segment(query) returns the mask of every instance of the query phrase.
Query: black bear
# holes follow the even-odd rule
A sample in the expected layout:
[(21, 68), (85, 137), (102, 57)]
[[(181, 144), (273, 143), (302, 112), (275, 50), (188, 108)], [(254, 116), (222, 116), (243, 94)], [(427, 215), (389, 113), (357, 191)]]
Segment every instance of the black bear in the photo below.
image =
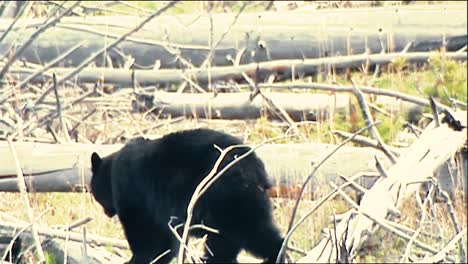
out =
[[(240, 145), (243, 141), (224, 133), (207, 129), (196, 129), (172, 133), (155, 140), (137, 138), (130, 141), (120, 150), (104, 158), (95, 153), (91, 156), (92, 169), (91, 192), (109, 217), (118, 215), (133, 254), (130, 263), (148, 263), (169, 249), (169, 253), (159, 259), (158, 263), (169, 263), (178, 252), (179, 243), (167, 224), (174, 218), (181, 223), (185, 221), (188, 203), (198, 184), (209, 174), (220, 154), (220, 150), (233, 145)], [(208, 234), (204, 259), (207, 263), (235, 262), (240, 249), (244, 249), (256, 256), (264, 258), (266, 262), (274, 262), (282, 244), (283, 240), (272, 219), (272, 207), (267, 192), (270, 186), (263, 163), (253, 152), (227, 170), (201, 197), (194, 209), (192, 224), (201, 224), (219, 230), (218, 234), (198, 229), (189, 234), (198, 237)], [(230, 151), (219, 167), (218, 171), (235, 159), (251, 149), (244, 146)]]

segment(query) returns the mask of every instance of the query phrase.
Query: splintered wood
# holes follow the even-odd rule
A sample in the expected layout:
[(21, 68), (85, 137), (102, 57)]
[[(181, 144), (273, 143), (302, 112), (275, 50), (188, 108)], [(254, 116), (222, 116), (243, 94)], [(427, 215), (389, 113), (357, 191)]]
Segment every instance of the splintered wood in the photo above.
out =
[[(384, 223), (390, 212), (398, 214), (397, 208), (401, 205), (401, 201), (418, 190), (423, 182), (433, 176), (434, 172), (466, 143), (467, 137), (466, 129), (460, 132), (452, 130), (444, 123), (439, 127), (429, 126), (404, 154), (397, 159), (397, 163), (387, 169), (387, 177), (381, 177), (372, 188), (365, 192), (357, 211), (353, 209), (349, 210), (344, 218), (336, 225), (336, 231), (330, 230), (329, 236), (322, 238), (306, 256), (298, 260), (299, 263), (334, 262), (338, 259), (342, 259), (341, 250), (335, 246), (341, 247), (345, 245), (349, 256), (353, 257), (366, 238), (373, 234), (375, 222)], [(466, 113), (459, 113), (458, 121), (466, 122), (467, 118)], [(434, 250), (419, 244), (428, 251), (434, 254)], [(339, 238), (337, 243), (334, 239)]]

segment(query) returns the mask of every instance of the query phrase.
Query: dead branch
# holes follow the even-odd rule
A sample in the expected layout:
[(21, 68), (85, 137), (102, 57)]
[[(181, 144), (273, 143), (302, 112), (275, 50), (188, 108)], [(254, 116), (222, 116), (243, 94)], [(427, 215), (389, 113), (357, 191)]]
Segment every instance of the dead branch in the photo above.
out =
[[(348, 86), (328, 84), (316, 83), (299, 83), (295, 83), (287, 84), (259, 84), (259, 88), (284, 89), (297, 89), (302, 90), (306, 89), (323, 91), (338, 92), (347, 92), (352, 93), (353, 90), (353, 86)], [(422, 106), (430, 106), (429, 102), (427, 99), (416, 96), (409, 95), (404, 93), (382, 88), (378, 88), (367, 86), (357, 86), (361, 91), (365, 93), (385, 96), (392, 97), (399, 99), (403, 101), (410, 102)], [(444, 105), (440, 103), (436, 102), (436, 104), (439, 108), (444, 109), (450, 110), (450, 107)]]
[[(457, 234), (462, 232), (460, 229), (460, 225), (455, 214), (455, 212), (452, 201), (448, 193), (440, 188), (439, 184), (438, 186), (438, 190), (444, 199), (447, 206), (450, 217), (451, 220), (454, 228), (455, 233), (457, 233)], [(459, 243), (459, 249), (460, 259), (462, 263), (466, 263), (466, 258), (465, 253), (464, 244), (462, 240), (460, 240)], [(465, 230), (466, 232), (466, 228), (465, 226)]]
[(9, 69), (12, 65), (26, 50), (42, 32), (43, 32), (60, 21), (61, 18), (67, 15), (76, 7), (80, 4), (80, 1), (76, 1), (75, 3), (66, 10), (53, 19), (45, 22), (40, 28), (36, 30), (24, 44), (19, 48), (3, 67), (1, 71), (0, 72), (0, 79), (3, 79), (4, 75), (9, 71)]
[[(353, 222), (347, 248), (352, 249), (351, 255), (358, 250), (363, 241), (367, 236), (364, 234), (370, 234), (375, 219), (384, 219), (388, 212), (392, 211), (399, 206), (401, 201), (407, 196), (415, 192), (420, 186), (420, 182), (432, 176), (433, 172), (444, 162), (457, 151), (459, 147), (465, 144), (467, 136), (465, 132), (459, 132), (449, 128), (445, 123), (439, 127), (429, 126), (404, 154), (397, 159), (397, 163), (390, 167), (387, 171), (388, 177), (379, 179), (370, 190), (367, 191), (362, 198), (358, 216)], [(332, 261), (338, 258), (335, 253), (333, 243), (324, 243), (328, 239), (323, 240), (312, 250), (304, 260), (315, 262), (316, 261), (321, 262), (327, 260), (329, 256)], [(337, 229), (339, 238), (345, 228), (346, 219), (342, 219)], [(460, 120), (466, 120), (466, 112), (458, 113)]]
[(56, 75), (54, 72), (53, 77), (53, 82), (54, 92), (56, 99), (57, 114), (59, 119), (60, 125), (59, 127), (62, 129), (63, 136), (64, 136), (67, 142), (71, 142), (70, 136), (69, 135), (68, 130), (66, 127), (62, 113), (62, 108), (60, 100), (60, 97), (58, 92), (58, 88)]
[[(50, 208), (47, 208), (47, 209), (40, 213), (31, 223), (26, 225), (17, 232), (16, 233), (11, 240), (8, 246), (7, 245), (7, 250), (5, 250), (5, 252), (1, 260), (4, 260), (7, 255), (8, 251), (12, 248), (15, 242), (19, 237), (19, 235), (25, 231), (30, 228), (32, 229), (33, 226), (37, 221), (38, 220), (50, 210)], [(40, 244), (40, 250), (42, 250), (42, 246)], [(35, 229), (31, 231), (33, 232), (36, 231)]]
[[(376, 149), (380, 149), (380, 148), (377, 141), (373, 139), (370, 139), (366, 137), (361, 135), (356, 135), (352, 141), (356, 143), (357, 144), (368, 147), (371, 147)], [(345, 139), (350, 137), (354, 134), (347, 132), (338, 130), (334, 130), (333, 133)], [(401, 148), (397, 148), (386, 145), (386, 148), (395, 156), (399, 156), (402, 149)]]
[(23, 5), (22, 6), (15, 18), (9, 25), (8, 27), (3, 33), (0, 38), (0, 43), (2, 43), (2, 42), (18, 21), (23, 15), (23, 14), (27, 14), (29, 11), (34, 2), (28, 2)]
[(184, 227), (181, 240), (181, 244), (179, 248), (178, 257), (178, 263), (180, 264), (184, 263), (186, 242), (188, 241), (188, 234), (190, 227), (193, 214), (193, 210), (197, 202), (200, 198), (216, 180), (224, 174), (227, 170), (265, 144), (281, 139), (292, 137), (297, 135), (293, 135), (289, 136), (283, 136), (271, 139), (266, 141), (252, 148), (229, 163), (225, 166), (218, 172), (218, 168), (226, 155), (232, 150), (236, 148), (243, 147), (249, 147), (246, 145), (235, 145), (231, 146), (219, 151), (221, 152), (212, 169), (209, 173), (197, 186), (189, 202), (187, 209), (187, 216)]
[[(300, 190), (294, 206), (292, 214), (288, 226), (287, 233), (291, 233), (289, 236), (292, 234), (294, 222), (298, 207), (304, 192), (306, 186), (320, 166), (324, 163), (336, 152), (343, 146), (347, 143), (352, 140), (353, 137), (348, 138), (350, 139), (345, 140), (324, 157), (320, 162), (315, 165), (312, 171), (303, 183)], [(283, 257), (284, 252), (287, 246), (288, 241), (286, 237), (276, 259), (277, 264)], [(369, 126), (373, 126), (378, 124), (381, 122), (376, 122), (369, 125), (357, 131), (354, 135), (358, 135), (366, 130)]]
[[(297, 228), (309, 217), (322, 205), (327, 201), (331, 200), (338, 194), (339, 190), (340, 190), (348, 186), (353, 184), (355, 180), (364, 175), (363, 174), (359, 173), (355, 175), (354, 175), (350, 181), (344, 183), (338, 187), (336, 187), (326, 195), (321, 198), (301, 219), (297, 221), (297, 223), (286, 233), (283, 244), (281, 250), (280, 248), (279, 256), (280, 258), (280, 254), (284, 254), (285, 250), (285, 248), (289, 249), (289, 245), (288, 247), (287, 244), (290, 238)], [(278, 263), (278, 258), (277, 261)]]
[[(166, 5), (155, 12), (151, 15), (146, 18), (134, 28), (121, 36), (117, 39), (104, 47), (99, 51), (82, 62), (79, 66), (65, 74), (58, 82), (58, 84), (62, 84), (64, 81), (68, 80), (78, 74), (87, 66), (92, 62), (99, 56), (106, 52), (110, 49), (114, 47), (126, 38), (126, 37), (139, 30), (147, 23), (167, 10), (176, 4), (179, 1), (171, 1)], [(36, 106), (43, 101), (48, 94), (52, 91), (53, 87), (51, 84), (45, 91), (35, 102), (34, 105)], [(101, 79), (100, 77), (93, 83), (95, 83)]]
[(61, 62), (69, 56), (75, 51), (82, 47), (85, 42), (83, 41), (66, 51), (48, 64), (43, 67), (42, 69), (38, 70), (20, 83), (20, 84), (15, 87), (14, 89), (20, 89), (24, 87), (30, 81), (41, 75), (46, 71), (51, 68), (55, 66), (59, 63)]
[(423, 225), (424, 222), (427, 216), (427, 207), (432, 201), (431, 197), (436, 189), (434, 183), (432, 183), (430, 188), (426, 196), (426, 198), (420, 209), (422, 210), (421, 216), (419, 220), (419, 225), (415, 232), (412, 235), (410, 240), (409, 240), (400, 262), (404, 263), (409, 261), (409, 257), (411, 250), (412, 244), (413, 246), (414, 241), (419, 235), (422, 229)]
[[(390, 232), (391, 232), (408, 241), (411, 240), (411, 236), (407, 235), (406, 233), (395, 227), (396, 223), (390, 221), (382, 218), (378, 218), (372, 213), (363, 210), (361, 206), (357, 205), (347, 194), (340, 189), (337, 189), (338, 194), (343, 197), (345, 201), (353, 207), (353, 209), (351, 209), (342, 215), (349, 217), (343, 217), (339, 224), (337, 228), (337, 232), (340, 233), (344, 232), (351, 221), (356, 221), (356, 216), (361, 213), (377, 224), (381, 227)], [(422, 249), (435, 254), (438, 250), (416, 239), (414, 241), (414, 245)], [(311, 250), (305, 257), (298, 260), (298, 263), (306, 263), (315, 262), (314, 259), (315, 256), (311, 254)], [(328, 244), (327, 239), (322, 239), (316, 246), (317, 249), (321, 249), (326, 248), (327, 244)], [(332, 260), (332, 255), (322, 255), (330, 253), (327, 251), (320, 251), (319, 257), (328, 258), (326, 259)], [(335, 188), (337, 187), (334, 183), (330, 182), (330, 185)], [(368, 237), (367, 232), (363, 237)], [(412, 235), (416, 232), (412, 231)], [(355, 223), (351, 223), (352, 226)]]
[[(41, 235), (50, 236), (55, 238), (66, 239), (77, 242), (82, 242), (83, 238), (83, 234), (76, 232), (71, 232), (68, 230), (59, 230), (43, 227), (37, 226), (36, 224), (37, 233)], [(128, 244), (126, 240), (115, 239), (93, 235), (87, 235), (87, 239), (88, 243), (94, 244), (100, 246), (111, 246), (123, 249), (129, 249)], [(26, 225), (12, 222), (0, 221), (0, 227), (9, 227), (11, 228), (22, 229), (26, 227)]]
[[(237, 13), (234, 17), (232, 22), (214, 43), (214, 44), (209, 45), (210, 47), (210, 51), (206, 57), (205, 61), (201, 64), (199, 68), (204, 68), (209, 63), (211, 66), (211, 61), (212, 57), (215, 52), (215, 50), (224, 39), (229, 32), (236, 23), (239, 18), (240, 14), (242, 14), (245, 9), (250, 3), (248, 2), (244, 2)], [(211, 18), (210, 23), (212, 23), (212, 19)], [(210, 35), (212, 36), (212, 29)]]
[[(456, 246), (456, 243), (463, 243), (463, 236), (465, 236), (467, 232), (467, 227), (464, 227), (460, 232), (455, 235), (443, 249), (438, 252), (433, 256), (425, 258), (420, 261), (417, 262), (420, 263), (438, 263), (442, 262), (446, 259), (449, 252), (453, 250)], [(465, 262), (461, 262), (459, 263), (463, 263)]]
[[(373, 123), (373, 118), (371, 114), (368, 106), (363, 94), (355, 84), (352, 80), (353, 86), (353, 92), (357, 99), (361, 108), (363, 117), (365, 121), (366, 125), (368, 125), (368, 126)], [(396, 160), (392, 153), (387, 149), (385, 144), (378, 131), (374, 126), (370, 126), (369, 128), (369, 132), (372, 138), (378, 142), (378, 146), (392, 163), (395, 164)]]
[(20, 163), (19, 162), (16, 151), (12, 142), (9, 138), (7, 140), (9, 145), (12, 156), (16, 166), (17, 170), (18, 189), (19, 189), (26, 208), (29, 220), (31, 224), (32, 233), (34, 239), (37, 252), (39, 256), (39, 261), (40, 263), (45, 261), (45, 256), (42, 248), (41, 243), (36, 226), (34, 222), (35, 221), (34, 217), (34, 213), (31, 207), (27, 193), (25, 182)]

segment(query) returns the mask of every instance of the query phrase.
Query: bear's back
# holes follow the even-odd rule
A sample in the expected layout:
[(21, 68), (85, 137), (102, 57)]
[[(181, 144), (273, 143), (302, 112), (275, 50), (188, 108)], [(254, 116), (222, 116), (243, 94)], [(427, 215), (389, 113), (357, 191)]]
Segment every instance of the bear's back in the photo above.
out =
[[(150, 200), (165, 203), (159, 206), (169, 207), (173, 206), (175, 200), (188, 200), (197, 186), (210, 172), (221, 154), (215, 145), (221, 149), (234, 145), (243, 145), (241, 140), (225, 133), (206, 129), (197, 129), (176, 132), (166, 135), (161, 138), (152, 140), (141, 138), (135, 138), (129, 141), (117, 154), (114, 158), (112, 172), (114, 180), (113, 188), (119, 193), (127, 193), (139, 196), (142, 190), (147, 190), (146, 186), (152, 186)], [(222, 193), (240, 193), (239, 189), (247, 183), (267, 189), (270, 187), (262, 161), (253, 152), (227, 171), (223, 175), (212, 187), (208, 193), (222, 191)], [(232, 149), (225, 157), (218, 170), (219, 171), (230, 162), (249, 151), (250, 147), (241, 147)], [(186, 207), (186, 202), (181, 204)]]
[(227, 134), (214, 130), (199, 128), (200, 129), (188, 130), (180, 131), (166, 135), (158, 140), (161, 146), (167, 148), (172, 149), (178, 152), (187, 150), (187, 148), (199, 148), (203, 149), (208, 148), (211, 150), (215, 144), (222, 149), (232, 145), (240, 145), (244, 143), (241, 140), (228, 134)]

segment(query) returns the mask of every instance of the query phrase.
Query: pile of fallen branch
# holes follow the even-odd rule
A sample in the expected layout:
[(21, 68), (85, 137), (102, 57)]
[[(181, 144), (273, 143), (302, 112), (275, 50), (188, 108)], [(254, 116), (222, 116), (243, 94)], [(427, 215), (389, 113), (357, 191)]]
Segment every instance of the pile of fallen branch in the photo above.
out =
[[(341, 71), (359, 69), (379, 73), (381, 68), (398, 60), (410, 64), (425, 64), (433, 55), (429, 52), (442, 49), (442, 58), (466, 62), (466, 22), (463, 5), (442, 5), (372, 9), (352, 9), (344, 11), (347, 21), (330, 20), (329, 10), (312, 14), (304, 11), (285, 15), (295, 20), (284, 19), (288, 24), (276, 25), (278, 13), (247, 14), (242, 12), (249, 3), (244, 4), (239, 12), (229, 19), (224, 15), (208, 15), (195, 19), (191, 16), (179, 16), (183, 29), (172, 22), (174, 18), (160, 15), (174, 4), (167, 5), (141, 21), (125, 22), (128, 18), (77, 17), (76, 10), (85, 7), (78, 2), (58, 9), (46, 20), (24, 18), (33, 4), (21, 5), (16, 18), (1, 24), (0, 54), (4, 59), (0, 63), (0, 79), (3, 88), (0, 93), (0, 109), (3, 113), (0, 119), (0, 135), (12, 134), (16, 137), (43, 137), (45, 129), (57, 141), (56, 130), (63, 130), (65, 141), (76, 140), (79, 136), (75, 128), (99, 110), (129, 110), (136, 112), (154, 112), (162, 118), (177, 117), (228, 119), (255, 119), (263, 116), (288, 123), (302, 121), (320, 121), (334, 112), (345, 112), (348, 107), (348, 95), (284, 93), (289, 90), (301, 92), (305, 89), (323, 89), (313, 84), (297, 85), (295, 79), (318, 75), (329, 76)], [(90, 106), (76, 121), (70, 121), (66, 114), (82, 108)], [(371, 91), (370, 93), (397, 97), (404, 100), (408, 97), (385, 91)], [(246, 27), (256, 20), (261, 31), (250, 32)], [(417, 24), (418, 18), (430, 15), (431, 19), (422, 26)], [(163, 34), (161, 24), (176, 27), (170, 29), (171, 35)], [(351, 91), (335, 85), (327, 89), (332, 92)], [(292, 85), (278, 85), (272, 83), (292, 79)], [(189, 41), (185, 38), (187, 31), (196, 32)], [(380, 26), (378, 30), (369, 27), (375, 20)], [(270, 94), (262, 91), (271, 88), (279, 91)], [(120, 88), (130, 88), (111, 95), (107, 95)], [(388, 100), (378, 97), (390, 108)], [(182, 94), (186, 90), (199, 94)], [(246, 83), (247, 87), (240, 87), (239, 83)], [(86, 140), (90, 136), (83, 136), (80, 140)], [(23, 44), (15, 49), (18, 42)]]
[[(350, 114), (353, 99), (357, 101), (366, 125), (355, 133), (334, 131), (339, 146), (320, 144), (268, 144), (256, 150), (265, 163), (269, 174), (275, 184), (270, 196), (286, 197), (296, 201), (280, 255), (288, 252), (290, 239), (299, 226), (326, 202), (340, 195), (352, 207), (349, 211), (332, 219), (333, 228), (325, 228), (323, 238), (297, 262), (349, 262), (355, 258), (367, 239), (381, 227), (408, 242), (401, 262), (466, 261), (466, 229), (455, 215), (452, 201), (463, 184), (453, 179), (466, 179), (466, 103), (447, 96), (452, 105), (448, 107), (432, 98), (423, 98), (373, 86), (374, 81), (384, 68), (392, 69), (397, 63), (419, 67), (434, 59), (467, 62), (466, 4), (441, 5), (324, 11), (311, 12), (243, 14), (249, 3), (245, 3), (237, 14), (209, 14), (198, 17), (184, 15), (176, 17), (159, 16), (177, 3), (171, 2), (142, 19), (134, 17), (88, 17), (85, 11), (91, 7), (77, 1), (53, 8), (49, 18), (28, 19), (34, 1), (18, 6), (16, 18), (0, 20), (0, 138), (0, 162), (0, 192), (20, 192), (28, 209), (29, 222), (21, 222), (0, 214), (0, 249), (6, 248), (3, 259), (19, 257), (17, 239), (24, 245), (34, 245), (40, 253), (43, 247), (71, 263), (79, 263), (78, 253), (68, 253), (52, 242), (58, 239), (65, 240), (78, 249), (84, 248), (86, 261), (100, 263), (120, 261), (119, 257), (94, 252), (89, 246), (111, 245), (118, 248), (127, 248), (126, 242), (71, 231), (90, 219), (57, 230), (38, 226), (27, 197), (27, 192), (81, 192), (88, 189), (90, 174), (89, 154), (94, 151), (106, 154), (118, 150), (125, 139), (140, 135), (160, 134), (159, 128), (191, 120), (210, 123), (214, 120), (253, 120), (263, 117), (272, 119), (286, 136), (293, 134), (301, 137), (300, 126), (333, 122), (334, 113)], [(401, 112), (422, 112), (424, 107), (431, 107), (430, 125), (420, 127), (407, 123), (413, 139), (403, 149), (382, 140), (371, 110), (393, 116)], [(434, 203), (437, 199), (445, 202), (455, 236), (441, 248), (420, 239), (424, 222), (434, 218)], [(321, 76), (328, 79), (356, 69), (374, 75), (362, 86), (351, 81), (350, 85), (327, 84), (303, 81)], [(396, 223), (402, 216), (402, 202), (415, 196), (421, 212), (420, 226), (415, 229)], [(297, 216), (298, 207), (306, 196), (315, 200), (307, 215)], [(343, 146), (350, 141), (365, 148)], [(355, 192), (360, 202), (350, 198)], [(371, 138), (361, 136), (366, 130)], [(181, 244), (186, 243), (186, 237), (181, 237)], [(420, 196), (422, 186), (427, 193)], [(336, 20), (337, 15), (347, 19)], [(372, 159), (376, 166), (368, 165)]]

